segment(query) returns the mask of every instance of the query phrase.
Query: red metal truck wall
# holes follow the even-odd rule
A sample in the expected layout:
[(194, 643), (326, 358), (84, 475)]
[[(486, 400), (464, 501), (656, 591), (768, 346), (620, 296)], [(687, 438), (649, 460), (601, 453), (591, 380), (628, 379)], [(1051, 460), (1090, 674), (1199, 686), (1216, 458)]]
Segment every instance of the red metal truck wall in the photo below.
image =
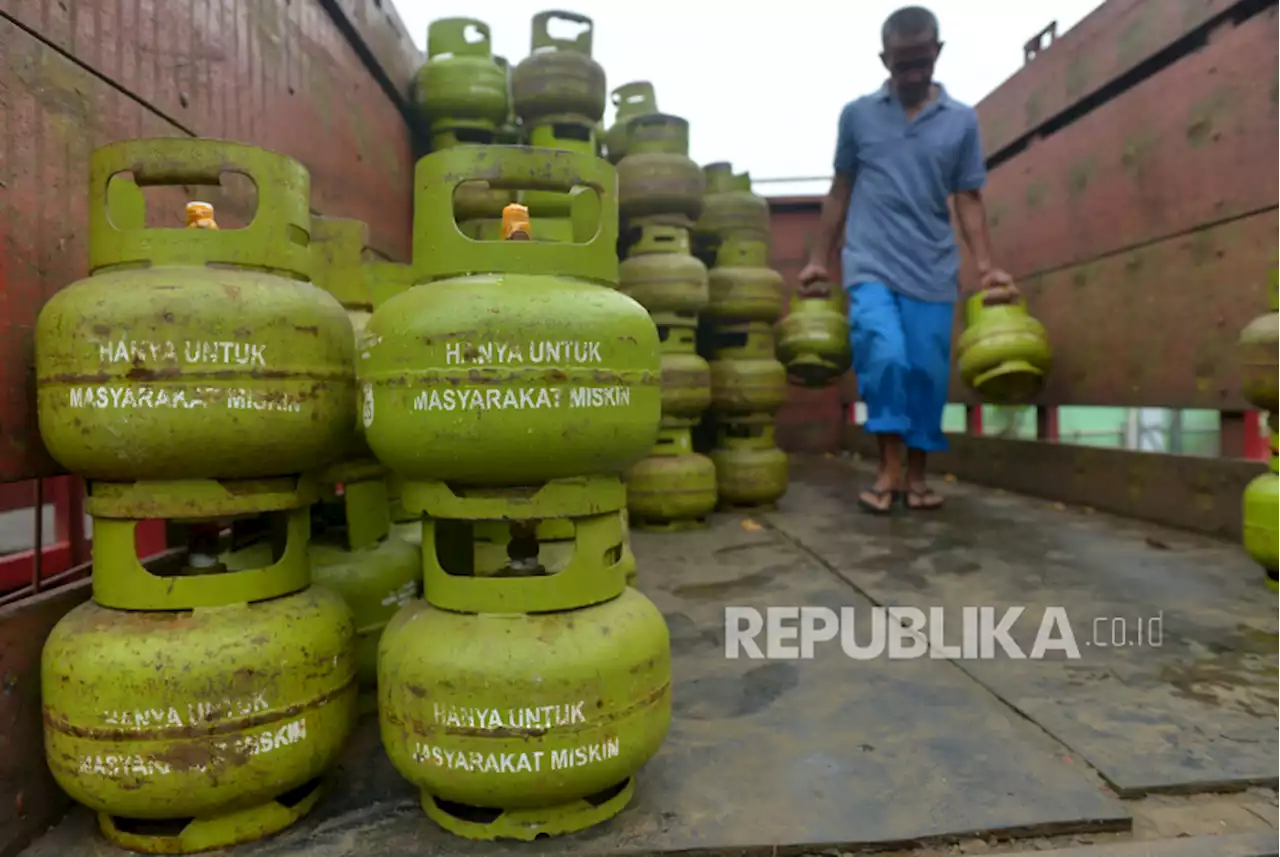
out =
[(409, 133), (400, 113), (319, 0), (284, 3), (246, 3), (235, 0), (122, 0), (0, 0), (0, 92), (4, 125), (0, 148), (0, 417), (0, 482), (58, 472), (40, 444), (33, 408), (32, 337), (35, 318), (49, 294), (85, 275), (87, 157), (95, 146), (124, 138), (189, 134), (250, 142), (298, 157), (311, 171), (313, 206), (318, 212), (367, 220), (376, 246), (394, 258), (408, 258), (412, 165)]
[[(368, 221), (374, 246), (394, 259), (409, 258), (413, 159), (401, 96), (419, 59), (388, 0), (295, 0), (289, 3), (203, 0), (0, 0), (0, 325), (0, 484), (58, 472), (39, 442), (33, 406), (33, 329), (38, 312), (50, 294), (85, 275), (87, 163), (92, 148), (112, 141), (143, 136), (189, 135), (231, 139), (271, 148), (298, 158), (311, 172), (313, 210)], [(67, 801), (50, 777), (43, 757), (38, 658), (50, 626), (88, 594), (85, 580), (0, 609), (0, 857), (9, 857), (55, 818)], [(59, 478), (45, 482), (45, 498), (57, 501), (59, 489), (78, 500), (81, 488)], [(244, 215), (245, 200), (231, 192), (213, 198), (229, 216)], [(54, 544), (43, 554), (48, 571), (70, 562), (78, 541), (62, 554)], [(160, 198), (179, 226), (186, 191), (178, 190)], [(0, 510), (11, 507), (11, 493), (29, 497), (36, 481), (0, 492)]]
[[(1266, 309), (1265, 276), (1276, 251), (1277, 161), (1277, 7), (1243, 2), (1235, 7), (1241, 19), (1220, 21), (1199, 33), (1189, 50), (1156, 73), (1059, 128), (1052, 128), (992, 170), (987, 192), (993, 246), (1000, 261), (1020, 281), (1032, 310), (1045, 322), (1055, 347), (1055, 366), (1041, 404), (1172, 407), (1242, 410), (1234, 348), (1239, 329)], [(1031, 63), (1024, 75), (1044, 61), (1046, 75), (1062, 64), (1047, 64), (1057, 54), (1075, 63), (1100, 62), (1124, 49), (1123, 29), (1100, 34), (1093, 42), (1068, 41), (1070, 34)], [(1172, 32), (1163, 15), (1179, 20), (1178, 5), (1153, 2), (1140, 7), (1149, 31)]]

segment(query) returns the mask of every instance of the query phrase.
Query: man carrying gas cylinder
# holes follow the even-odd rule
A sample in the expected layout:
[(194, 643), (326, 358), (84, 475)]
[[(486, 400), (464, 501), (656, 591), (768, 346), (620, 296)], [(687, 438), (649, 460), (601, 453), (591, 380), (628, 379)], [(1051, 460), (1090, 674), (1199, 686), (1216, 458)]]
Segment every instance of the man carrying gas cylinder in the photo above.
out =
[(977, 268), (987, 304), (1013, 301), (1018, 293), (1010, 276), (993, 265), (982, 195), (986, 172), (976, 111), (952, 99), (931, 77), (942, 46), (936, 16), (923, 7), (906, 7), (891, 14), (882, 27), (882, 59), (890, 78), (879, 90), (848, 103), (840, 114), (832, 185), (823, 203), (818, 235), (800, 277), (801, 295), (823, 295), (829, 290), (827, 264), (843, 226), (842, 274), (849, 301), (850, 334), (859, 394), (867, 409), (864, 430), (877, 436), (880, 457), (877, 481), (859, 494), (859, 505), (868, 512), (886, 515), (900, 497), (908, 510), (938, 510), (944, 499), (926, 484), (926, 455), (948, 448), (941, 426), (948, 391), (953, 314), (958, 295), (959, 256), (948, 211), (948, 197), (953, 197), (960, 227)]

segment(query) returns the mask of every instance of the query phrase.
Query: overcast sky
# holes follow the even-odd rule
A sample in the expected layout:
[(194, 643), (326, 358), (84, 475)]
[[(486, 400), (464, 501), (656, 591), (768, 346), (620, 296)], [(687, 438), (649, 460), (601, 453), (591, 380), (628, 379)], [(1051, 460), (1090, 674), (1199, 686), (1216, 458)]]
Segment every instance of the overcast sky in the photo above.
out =
[[(790, 0), (776, 5), (763, 2), (752, 12), (743, 4), (705, 0), (581, 0), (548, 7), (505, 0), (396, 0), (396, 7), (417, 44), (425, 50), (427, 26), (442, 17), (475, 17), (491, 25), (495, 53), (517, 61), (529, 54), (531, 16), (545, 8), (561, 8), (590, 16), (595, 22), (594, 55), (606, 71), (609, 88), (636, 80), (650, 80), (655, 86), (660, 109), (691, 121), (692, 157), (700, 163), (727, 160), (759, 179), (829, 176), (836, 122), (843, 103), (880, 85), (885, 75), (878, 56), (881, 24), (902, 0)], [(933, 0), (945, 45), (936, 74), (954, 98), (974, 104), (1023, 65), (1022, 44), (1055, 19), (1060, 35), (1101, 4), (1096, 0)], [(771, 196), (822, 190), (811, 183), (761, 184), (756, 191)]]

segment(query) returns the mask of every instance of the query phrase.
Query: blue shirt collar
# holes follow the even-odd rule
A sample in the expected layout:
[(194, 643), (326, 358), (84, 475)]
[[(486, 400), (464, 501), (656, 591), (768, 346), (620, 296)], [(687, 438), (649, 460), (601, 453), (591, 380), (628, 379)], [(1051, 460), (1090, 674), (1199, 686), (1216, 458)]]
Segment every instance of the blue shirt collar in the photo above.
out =
[[(935, 104), (939, 107), (949, 107), (953, 103), (944, 85), (936, 80), (932, 82), (939, 88), (939, 96)], [(887, 102), (892, 101), (894, 97), (888, 81), (885, 81), (876, 94), (877, 99), (883, 102)]]

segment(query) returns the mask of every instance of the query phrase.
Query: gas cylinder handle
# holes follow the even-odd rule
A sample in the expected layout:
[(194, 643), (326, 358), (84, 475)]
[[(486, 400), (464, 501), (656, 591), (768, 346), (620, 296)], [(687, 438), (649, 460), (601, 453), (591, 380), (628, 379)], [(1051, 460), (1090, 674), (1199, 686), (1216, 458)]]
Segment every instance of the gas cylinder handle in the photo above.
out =
[[(459, 17), (440, 19), (432, 22), (428, 28), (428, 60), (444, 55), (490, 57), (492, 52), (491, 28), (488, 24), (477, 19)], [(482, 38), (474, 42), (468, 42), (467, 33), (472, 28), (481, 34)]]
[(670, 225), (650, 224), (642, 227), (639, 237), (630, 249), (630, 255), (644, 255), (658, 253), (665, 253), (685, 255), (690, 254), (690, 242), (688, 230)]
[(364, 253), (369, 237), (368, 227), (363, 221), (346, 218), (316, 216), (312, 219), (311, 250), (312, 263), (311, 278), (314, 284), (329, 293), (347, 309), (372, 308), (373, 299), (364, 271)]
[(650, 112), (657, 112), (656, 94), (652, 83), (647, 81), (636, 81), (619, 86), (611, 94), (612, 103), (618, 109), (619, 117), (630, 116)]
[[(279, 153), (239, 143), (205, 138), (168, 137), (139, 139), (110, 144), (94, 151), (90, 158), (89, 215), (89, 266), (92, 271), (114, 265), (136, 263), (202, 265), (216, 263), (264, 268), (306, 278), (309, 269), (310, 187), (308, 171), (297, 161)], [(257, 207), (251, 222), (243, 228), (214, 230), (147, 227), (133, 218), (123, 226), (111, 220), (108, 189), (114, 176), (132, 172), (134, 183), (140, 186), (204, 184), (219, 185), (222, 173), (238, 173), (251, 179), (257, 191)]]
[[(617, 238), (618, 233), (617, 172), (613, 166), (593, 155), (546, 148), (466, 146), (432, 153), (419, 160), (415, 169), (415, 200), (413, 265), (416, 282), (483, 273), (514, 273), (579, 278), (615, 287), (618, 281)], [(454, 191), (462, 183), (480, 181), (497, 190), (534, 190), (573, 194), (588, 189), (596, 194), (600, 205), (573, 204), (571, 211), (573, 243), (537, 241), (538, 221), (533, 219), (534, 241), (478, 241), (461, 234), (453, 213)]]
[[(552, 48), (558, 50), (579, 52), (589, 57), (592, 53), (594, 27), (593, 20), (585, 15), (561, 10), (548, 10), (535, 15), (532, 20), (532, 52), (538, 52), (543, 49)], [(548, 29), (549, 21), (557, 19), (585, 25), (584, 29), (573, 39), (558, 39), (551, 36)]]

